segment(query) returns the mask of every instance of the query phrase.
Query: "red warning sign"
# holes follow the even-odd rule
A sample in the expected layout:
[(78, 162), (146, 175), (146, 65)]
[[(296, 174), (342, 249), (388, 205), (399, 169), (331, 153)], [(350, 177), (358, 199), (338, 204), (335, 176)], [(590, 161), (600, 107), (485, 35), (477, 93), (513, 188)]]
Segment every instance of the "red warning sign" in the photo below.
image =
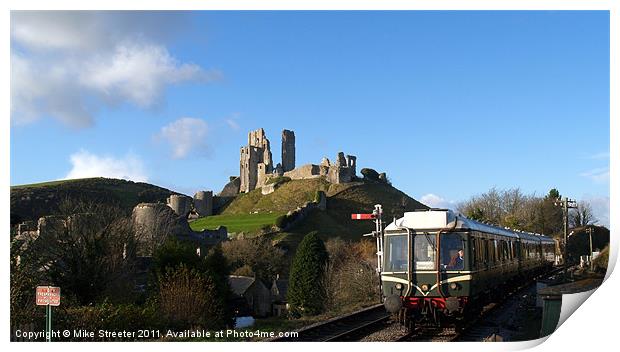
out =
[(60, 287), (44, 286), (38, 286), (36, 289), (36, 305), (43, 305), (60, 306)]

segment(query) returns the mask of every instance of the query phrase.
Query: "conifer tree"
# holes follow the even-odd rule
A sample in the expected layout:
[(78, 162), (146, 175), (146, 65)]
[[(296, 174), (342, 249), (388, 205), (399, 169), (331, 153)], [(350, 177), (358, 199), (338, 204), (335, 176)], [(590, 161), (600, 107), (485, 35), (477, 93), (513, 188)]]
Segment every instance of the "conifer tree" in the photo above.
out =
[(318, 236), (318, 232), (314, 231), (307, 234), (301, 242), (294, 257), (290, 273), (288, 292), (288, 302), (290, 306), (291, 313), (295, 316), (304, 315), (315, 315), (320, 313), (324, 310), (325, 296), (325, 290), (323, 286), (323, 277), (328, 259), (328, 255), (324, 243)]

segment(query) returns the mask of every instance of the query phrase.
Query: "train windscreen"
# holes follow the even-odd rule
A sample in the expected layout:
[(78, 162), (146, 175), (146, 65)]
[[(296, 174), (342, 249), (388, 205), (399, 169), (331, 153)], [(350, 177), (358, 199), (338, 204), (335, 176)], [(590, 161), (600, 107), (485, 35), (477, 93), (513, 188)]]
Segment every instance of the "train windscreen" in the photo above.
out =
[(413, 247), (413, 258), (415, 270), (436, 270), (436, 255), (435, 242), (436, 236), (428, 234), (417, 234), (414, 236)]
[(384, 270), (390, 272), (406, 272), (408, 268), (407, 235), (391, 235), (385, 237), (386, 262)]

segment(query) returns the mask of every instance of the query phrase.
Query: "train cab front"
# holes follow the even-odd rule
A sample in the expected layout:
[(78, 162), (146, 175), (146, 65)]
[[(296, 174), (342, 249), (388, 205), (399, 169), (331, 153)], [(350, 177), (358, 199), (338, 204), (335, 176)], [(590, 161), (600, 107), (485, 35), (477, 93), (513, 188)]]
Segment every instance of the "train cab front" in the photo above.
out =
[(416, 231), (410, 229), (386, 230), (384, 236), (383, 268), (381, 276), (385, 310), (399, 315), (399, 321), (407, 326), (415, 322), (426, 322), (437, 324), (444, 318), (457, 318), (461, 317), (468, 302), (469, 278), (465, 270), (468, 264), (466, 240), (466, 234), (458, 232), (442, 233), (438, 231)]

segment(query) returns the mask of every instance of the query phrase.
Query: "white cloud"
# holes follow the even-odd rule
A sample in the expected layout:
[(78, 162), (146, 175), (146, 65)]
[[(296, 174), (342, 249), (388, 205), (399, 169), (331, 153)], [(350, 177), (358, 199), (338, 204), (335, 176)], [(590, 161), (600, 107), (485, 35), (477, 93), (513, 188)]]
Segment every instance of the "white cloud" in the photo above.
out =
[(428, 193), (420, 197), (420, 202), (432, 208), (456, 209), (456, 203), (453, 201), (448, 201), (441, 197), (432, 193)]
[(218, 78), (218, 72), (207, 72), (194, 64), (182, 64), (172, 57), (164, 46), (150, 44), (123, 43), (117, 46), (112, 55), (104, 57), (95, 57), (86, 62), (84, 68), (78, 75), (80, 84), (112, 100), (126, 100), (144, 108), (151, 107), (161, 97), (165, 86), (185, 81), (197, 80), (202, 81), (209, 81)]
[(112, 156), (99, 156), (91, 153), (85, 150), (81, 150), (71, 155), (70, 160), (72, 167), (70, 171), (64, 178), (69, 179), (95, 177), (106, 177), (124, 179), (144, 182), (148, 180), (142, 160), (137, 156), (132, 154), (128, 154), (120, 158), (116, 158)]
[(204, 120), (196, 118), (186, 117), (177, 120), (163, 127), (160, 132), (156, 137), (164, 140), (172, 147), (172, 157), (176, 159), (185, 158), (191, 153), (196, 151), (200, 154), (204, 154), (207, 150), (207, 146), (206, 139), (208, 131), (208, 125)]
[(601, 183), (608, 183), (609, 181), (609, 168), (608, 166), (606, 167), (597, 168), (584, 172), (580, 173), (580, 176), (589, 178), (590, 179), (596, 182)]
[(610, 155), (610, 152), (608, 151), (604, 151), (602, 152), (596, 153), (588, 156), (589, 159), (609, 159)]
[(11, 121), (16, 124), (26, 124), (34, 122), (44, 116), (51, 116), (70, 126), (78, 128), (91, 126), (100, 108), (127, 102), (142, 108), (150, 108), (160, 103), (168, 86), (189, 81), (206, 82), (220, 78), (219, 72), (205, 70), (197, 64), (179, 62), (161, 42), (165, 36), (163, 27), (172, 31), (181, 16), (174, 13), (164, 16), (160, 13), (140, 12), (89, 12), (75, 11), (22, 12), (12, 12), (11, 31)]
[(610, 197), (606, 196), (594, 196), (586, 194), (582, 198), (582, 200), (588, 202), (592, 207), (593, 214), (598, 221), (598, 225), (604, 226), (608, 228), (610, 227)]
[(229, 127), (235, 131), (240, 129), (240, 127), (238, 123), (233, 119), (229, 119), (231, 118), (227, 119), (226, 118), (226, 122)]

